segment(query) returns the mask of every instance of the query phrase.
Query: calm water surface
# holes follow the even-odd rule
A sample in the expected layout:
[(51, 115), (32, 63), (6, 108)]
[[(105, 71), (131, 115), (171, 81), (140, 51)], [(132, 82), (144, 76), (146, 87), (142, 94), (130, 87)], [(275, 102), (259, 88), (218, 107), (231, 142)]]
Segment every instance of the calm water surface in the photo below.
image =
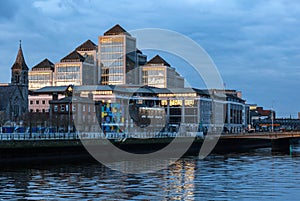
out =
[(139, 174), (126, 174), (95, 164), (73, 165), (64, 165), (22, 169), (5, 171), (0, 171), (0, 200), (15, 200), (19, 199), (28, 200), (102, 200), (300, 200), (300, 147), (295, 147), (293, 155), (281, 154), (272, 155), (270, 149), (261, 149), (250, 153), (219, 155), (211, 155), (204, 160), (200, 160), (196, 158), (185, 158), (180, 160), (173, 165), (158, 172)]

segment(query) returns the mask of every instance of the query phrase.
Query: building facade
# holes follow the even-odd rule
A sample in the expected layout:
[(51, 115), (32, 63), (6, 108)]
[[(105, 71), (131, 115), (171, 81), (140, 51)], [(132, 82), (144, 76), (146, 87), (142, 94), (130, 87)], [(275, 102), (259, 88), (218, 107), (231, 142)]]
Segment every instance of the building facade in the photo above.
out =
[(184, 86), (184, 78), (179, 75), (180, 74), (176, 72), (175, 68), (172, 68), (169, 63), (166, 62), (163, 58), (158, 55), (154, 57), (144, 65), (142, 67), (142, 77), (143, 85), (151, 86), (161, 88), (183, 88)]
[(29, 90), (34, 90), (42, 88), (48, 86), (52, 86), (53, 82), (53, 76), (54, 68), (54, 64), (46, 58), (47, 59), (45, 59), (35, 66), (29, 71)]
[(101, 69), (100, 76), (101, 74), (101, 85), (111, 85), (134, 84), (138, 84), (138, 72), (136, 71), (137, 65), (136, 38), (132, 37), (127, 31), (117, 24), (109, 30), (105, 32), (103, 36), (99, 36), (98, 53), (99, 51), (99, 65)]
[(81, 85), (92, 85), (97, 83), (97, 77), (96, 79), (97, 71), (97, 67), (92, 63), (86, 62), (84, 57), (75, 50), (74, 51), (67, 55), (66, 57), (62, 58), (60, 62), (55, 64), (54, 77), (54, 81), (53, 85), (56, 86)]
[(60, 62), (54, 64), (47, 59), (44, 60), (32, 68), (29, 72), (29, 89), (32, 90), (40, 89), (40, 88), (48, 86), (67, 86), (71, 84), (74, 85), (84, 85), (99, 84), (100, 82), (98, 75), (98, 71), (99, 71), (97, 63), (97, 47), (91, 40), (87, 40), (76, 48), (76, 49), (60, 60)]
[[(91, 120), (87, 111), (95, 111), (86, 106), (84, 108), (82, 104), (91, 104), (90, 99), (99, 106), (95, 109), (97, 120), (106, 132), (144, 131), (151, 127), (156, 132), (162, 131), (171, 132), (180, 131), (184, 132), (209, 131), (242, 132), (248, 123), (250, 114), (240, 93), (234, 90), (226, 90), (223, 97), (217, 97), (218, 91), (210, 91), (184, 87), (184, 78), (165, 60), (158, 54), (147, 62), (147, 56), (136, 48), (136, 39), (123, 29), (120, 25), (116, 25), (99, 37), (98, 46), (90, 40), (85, 41), (74, 50), (55, 64), (46, 59), (35, 66), (29, 72), (20, 46), (16, 61), (12, 68), (12, 76), (10, 84), (0, 86), (0, 93), (5, 95), (8, 91), (11, 96), (3, 95), (1, 102), (1, 113), (6, 115), (8, 119), (17, 119), (27, 112), (66, 116), (66, 114), (76, 117), (76, 122)], [(79, 98), (81, 106), (75, 107), (75, 111), (65, 104), (73, 104), (71, 96)], [(224, 118), (218, 118), (220, 110)], [(86, 131), (96, 130), (81, 127)], [(32, 91), (28, 94), (28, 85)], [(74, 112), (81, 111), (80, 115)], [(97, 122), (93, 119), (93, 123)]]
[(5, 84), (0, 85), (0, 95), (1, 99), (0, 104), (0, 124), (4, 124), (8, 120), (12, 121), (16, 121), (21, 120), (24, 115), (28, 110), (28, 71), (29, 69), (26, 64), (21, 45), (21, 42), (17, 55), (16, 59), (11, 69), (11, 83)]

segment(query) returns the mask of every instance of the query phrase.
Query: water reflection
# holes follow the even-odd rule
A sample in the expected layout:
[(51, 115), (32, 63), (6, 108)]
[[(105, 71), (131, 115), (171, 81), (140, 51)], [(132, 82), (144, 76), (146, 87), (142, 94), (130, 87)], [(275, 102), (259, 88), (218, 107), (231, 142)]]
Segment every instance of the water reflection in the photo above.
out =
[[(297, 146), (293, 155), (280, 154), (272, 155), (269, 149), (262, 149), (251, 153), (219, 155), (212, 155), (204, 160), (199, 160), (196, 158), (187, 158), (181, 159), (169, 167), (158, 172), (139, 174), (126, 174), (112, 170), (101, 165), (95, 164), (75, 165), (65, 165), (42, 167), (34, 169), (22, 169), (11, 171), (4, 171), (0, 172), (0, 199), (11, 200), (23, 199), (38, 200), (58, 200), (62, 199), (99, 200), (242, 200), (297, 200), (300, 194), (299, 190), (300, 180), (300, 171), (299, 167), (300, 163), (300, 150)], [(126, 162), (123, 164), (117, 164), (126, 166)]]

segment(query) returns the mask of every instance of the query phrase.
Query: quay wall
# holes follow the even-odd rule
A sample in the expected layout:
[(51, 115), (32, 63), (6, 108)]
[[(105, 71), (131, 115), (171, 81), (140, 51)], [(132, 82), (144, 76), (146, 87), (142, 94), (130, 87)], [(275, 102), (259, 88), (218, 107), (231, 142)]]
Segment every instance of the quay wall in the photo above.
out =
[[(80, 140), (81, 139), (67, 139), (65, 140), (61, 139), (59, 140), (12, 140), (0, 141), (0, 167), (15, 166), (39, 165), (50, 164), (71, 163), (96, 162), (96, 161), (85, 148)], [(111, 140), (111, 143), (117, 147), (125, 151), (137, 154), (145, 154), (157, 151), (167, 146), (174, 138), (163, 138), (141, 139), (132, 138), (124, 141), (115, 140)], [(267, 147), (271, 147), (271, 141), (264, 139), (219, 139), (217, 144), (212, 153), (243, 152), (258, 148)], [(94, 148), (97, 149), (97, 146), (101, 146), (102, 153), (100, 153), (112, 158), (116, 157), (108, 145), (108, 141), (90, 139), (83, 142), (89, 143), (90, 148)], [(204, 138), (196, 138), (187, 151), (183, 151), (184, 155), (193, 156), (198, 156)], [(172, 157), (172, 152), (166, 153), (166, 157)], [(182, 142), (184, 142), (185, 138), (181, 138)], [(180, 149), (180, 143), (178, 143), (178, 149)]]

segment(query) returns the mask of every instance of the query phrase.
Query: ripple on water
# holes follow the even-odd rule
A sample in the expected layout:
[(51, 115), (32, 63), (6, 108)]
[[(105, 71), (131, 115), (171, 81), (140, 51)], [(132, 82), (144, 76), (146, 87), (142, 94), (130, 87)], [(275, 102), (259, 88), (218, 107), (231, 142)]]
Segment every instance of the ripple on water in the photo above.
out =
[(50, 166), (39, 169), (26, 169), (12, 172), (6, 171), (0, 172), (0, 199), (5, 200), (15, 200), (19, 199), (38, 200), (63, 200), (65, 199), (88, 200), (203, 200), (296, 200), (300, 195), (299, 187), (300, 183), (300, 148), (295, 146), (294, 150), (299, 150), (292, 155), (277, 154), (272, 155), (269, 149), (262, 149), (247, 153), (241, 153), (221, 155), (212, 155), (203, 160), (192, 157), (180, 159), (174, 164), (160, 171), (150, 173), (136, 174), (125, 174), (111, 170), (103, 166), (95, 164)]

